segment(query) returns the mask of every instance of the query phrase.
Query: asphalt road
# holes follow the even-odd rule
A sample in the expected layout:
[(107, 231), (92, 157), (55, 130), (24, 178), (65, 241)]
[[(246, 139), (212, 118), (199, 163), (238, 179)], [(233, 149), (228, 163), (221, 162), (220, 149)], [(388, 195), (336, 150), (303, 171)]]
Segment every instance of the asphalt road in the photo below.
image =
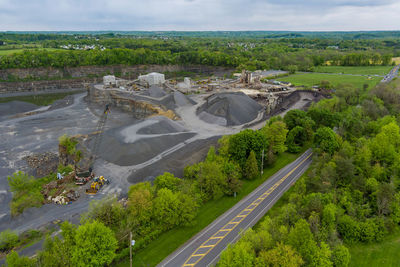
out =
[(312, 151), (309, 149), (293, 162), (289, 164), (276, 173), (244, 199), (242, 200), (203, 230), (165, 259), (157, 266), (166, 266), (170, 267), (183, 266), (187, 267), (192, 266), (209, 266), (216, 263), (221, 253), (229, 244), (234, 242), (240, 237), (242, 232), (255, 224), (289, 188), (305, 171), (309, 166), (312, 160)]
[(396, 76), (397, 78), (398, 72), (399, 74), (400, 65), (395, 66), (387, 75), (383, 76), (385, 77), (381, 80), (381, 82), (386, 83), (392, 81)]

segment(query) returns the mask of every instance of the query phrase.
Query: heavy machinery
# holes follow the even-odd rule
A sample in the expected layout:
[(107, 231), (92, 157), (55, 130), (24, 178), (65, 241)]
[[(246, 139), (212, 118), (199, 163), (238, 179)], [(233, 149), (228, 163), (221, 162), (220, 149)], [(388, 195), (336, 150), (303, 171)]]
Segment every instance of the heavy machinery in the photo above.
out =
[(110, 183), (108, 179), (107, 179), (102, 176), (98, 177), (95, 177), (89, 189), (86, 189), (86, 193), (90, 195), (95, 195), (105, 184), (109, 184)]
[(75, 183), (78, 185), (83, 185), (85, 184), (94, 177), (93, 168), (92, 166), (94, 162), (96, 156), (98, 152), (99, 145), (101, 144), (101, 140), (103, 132), (103, 129), (106, 123), (108, 114), (110, 112), (109, 105), (107, 104), (104, 111), (99, 120), (97, 124), (95, 133), (97, 134), (94, 139), (93, 143), (91, 156), (87, 165), (89, 170), (81, 172), (77, 172), (75, 176)]

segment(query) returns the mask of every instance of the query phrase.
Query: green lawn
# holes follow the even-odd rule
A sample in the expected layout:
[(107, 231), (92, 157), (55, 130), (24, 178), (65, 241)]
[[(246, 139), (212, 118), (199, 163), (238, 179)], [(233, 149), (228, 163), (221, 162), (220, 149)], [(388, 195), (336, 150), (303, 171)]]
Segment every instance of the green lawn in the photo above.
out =
[(51, 104), (55, 101), (61, 99), (62, 99), (68, 95), (74, 94), (78, 93), (76, 91), (74, 92), (59, 93), (49, 94), (45, 94), (26, 96), (5, 97), (4, 98), (0, 97), (0, 103), (4, 103), (12, 101), (22, 101), (32, 103), (41, 106), (46, 106)]
[[(266, 180), (272, 175), (285, 166), (296, 159), (303, 151), (297, 154), (283, 153), (274, 165), (265, 169), (263, 177), (252, 181), (244, 181), (242, 191), (238, 194), (236, 198), (232, 197), (224, 197), (215, 201), (211, 201), (200, 207), (198, 214), (193, 225), (189, 227), (182, 227), (171, 230), (162, 234), (145, 248), (136, 252), (134, 255), (133, 266), (155, 266), (180, 246), (211, 223), (226, 211), (250, 193)], [(129, 258), (125, 261), (120, 263), (118, 266), (129, 266)]]
[(340, 66), (319, 66), (315, 68), (314, 72), (319, 73), (341, 73), (346, 74), (365, 75), (385, 75), (390, 72), (390, 70), (394, 67), (392, 66)]
[[(9, 55), (11, 54), (23, 52), (25, 50), (35, 50), (33, 49), (10, 49), (6, 50), (0, 50), (0, 56), (3, 55)], [(60, 50), (62, 49), (50, 48), (40, 48), (39, 50), (55, 51)]]
[(301, 74), (296, 74), (281, 78), (277, 79), (280, 81), (290, 82), (296, 86), (300, 86), (302, 85), (307, 87), (311, 87), (315, 85), (319, 85), (322, 80), (326, 80), (330, 82), (334, 86), (341, 84), (351, 84), (359, 88), (363, 87), (364, 84), (368, 84), (370, 88), (374, 87), (383, 77), (375, 77), (357, 76), (334, 74), (310, 73), (299, 73)]
[(386, 240), (382, 242), (378, 243), (370, 244), (358, 244), (350, 246), (349, 249), (351, 254), (351, 258), (349, 266), (360, 267), (364, 266), (371, 267), (379, 267), (383, 266), (387, 267), (396, 266), (400, 266), (400, 232), (391, 236)]

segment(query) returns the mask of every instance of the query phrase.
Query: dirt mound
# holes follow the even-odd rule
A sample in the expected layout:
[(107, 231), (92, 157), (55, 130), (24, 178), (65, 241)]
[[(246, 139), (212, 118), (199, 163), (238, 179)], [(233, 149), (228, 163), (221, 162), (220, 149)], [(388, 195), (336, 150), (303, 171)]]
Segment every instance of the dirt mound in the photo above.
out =
[(29, 111), (39, 108), (37, 105), (31, 103), (20, 101), (9, 101), (11, 102), (1, 103), (0, 104), (0, 116), (11, 115), (12, 115)]
[(241, 92), (237, 92), (233, 93), (223, 93), (215, 94), (209, 97), (206, 102), (196, 111), (200, 118), (210, 123), (215, 123), (221, 125), (231, 126), (236, 125), (241, 125), (252, 121), (257, 118), (258, 114), (263, 108), (261, 105), (248, 96)]

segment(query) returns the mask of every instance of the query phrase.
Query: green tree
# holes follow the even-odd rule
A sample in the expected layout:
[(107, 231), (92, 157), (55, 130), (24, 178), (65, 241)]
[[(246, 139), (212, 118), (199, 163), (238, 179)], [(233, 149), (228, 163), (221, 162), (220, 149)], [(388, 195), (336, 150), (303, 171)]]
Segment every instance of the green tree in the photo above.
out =
[(307, 140), (307, 133), (304, 128), (300, 126), (297, 126), (292, 129), (289, 132), (287, 136), (286, 143), (287, 143), (288, 151), (292, 153), (296, 153), (300, 151), (302, 146), (304, 145)]
[(285, 144), (286, 140), (286, 136), (288, 132), (287, 128), (285, 123), (281, 121), (276, 121), (271, 124), (267, 125), (262, 128), (262, 132), (265, 136), (268, 141), (269, 146), (269, 150), (273, 153), (281, 153), (287, 150), (287, 148)]
[(252, 150), (256, 153), (256, 157), (259, 163), (261, 163), (261, 156), (262, 150), (268, 148), (268, 142), (265, 136), (260, 132), (247, 129), (237, 134), (233, 135), (229, 139), (229, 151), (230, 157), (234, 160), (239, 163), (239, 164), (243, 169), (249, 155)]
[(252, 180), (258, 178), (260, 174), (256, 158), (254, 151), (251, 151), (249, 156), (246, 162), (244, 170), (244, 175), (247, 179)]
[(315, 148), (316, 147), (327, 153), (332, 154), (337, 150), (339, 149), (340, 145), (338, 136), (336, 134), (331, 128), (327, 127), (322, 127), (317, 130), (314, 139)]
[(255, 266), (265, 266), (278, 267), (282, 266), (293, 267), (302, 266), (304, 262), (301, 256), (290, 246), (282, 243), (278, 243), (275, 248), (267, 251), (261, 251), (258, 257), (257, 257)]
[(86, 223), (78, 227), (76, 231), (75, 240), (75, 245), (72, 249), (72, 256), (71, 260), (75, 266), (102, 266), (111, 263), (115, 256), (115, 252), (117, 248), (117, 241), (115, 238), (114, 234), (110, 229), (100, 222), (95, 221), (91, 223)]
[(333, 266), (338, 267), (346, 267), (349, 265), (350, 259), (350, 253), (348, 249), (343, 245), (337, 245), (333, 250), (332, 254), (332, 258)]
[(236, 244), (232, 246), (229, 244), (227, 249), (221, 253), (221, 256), (217, 266), (220, 267), (235, 267), (252, 266), (255, 260), (255, 254), (253, 249), (251, 243), (245, 241), (241, 241)]
[(166, 172), (164, 174), (159, 176), (155, 178), (154, 183), (155, 188), (156, 186), (156, 190), (159, 190), (163, 188), (167, 188), (174, 192), (178, 191), (178, 189), (182, 182), (182, 180), (176, 177), (173, 174)]
[(226, 190), (227, 182), (227, 178), (225, 174), (222, 170), (220, 165), (215, 162), (204, 162), (200, 164), (200, 168), (198, 176), (198, 185), (202, 194), (203, 194), (206, 200), (213, 199), (217, 199), (223, 196), (223, 195)]

